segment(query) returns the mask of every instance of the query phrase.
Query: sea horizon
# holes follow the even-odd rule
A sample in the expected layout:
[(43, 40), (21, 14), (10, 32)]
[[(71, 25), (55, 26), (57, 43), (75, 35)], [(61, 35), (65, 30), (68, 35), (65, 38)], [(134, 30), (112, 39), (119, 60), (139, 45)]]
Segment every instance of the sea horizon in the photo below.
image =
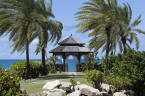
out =
[[(8, 68), (13, 64), (20, 61), (26, 61), (26, 59), (0, 59), (0, 67), (3, 68), (7, 69)], [(74, 59), (69, 59), (67, 60), (68, 66), (68, 71), (71, 72), (75, 72), (76, 70), (76, 63)], [(62, 64), (62, 60), (60, 59), (59, 59), (56, 61), (60, 64)], [(40, 60), (38, 59), (30, 59), (30, 61), (36, 60)], [(81, 59), (81, 63), (85, 62), (84, 61), (84, 59)], [(98, 62), (98, 59), (96, 59), (96, 62)], [(101, 59), (100, 58), (100, 60), (101, 60)]]
[[(8, 68), (13, 64), (20, 61), (26, 61), (26, 59), (0, 59), (0, 67), (6, 69)], [(75, 66), (76, 64), (74, 59), (68, 59), (67, 62), (69, 63), (68, 67), (68, 71), (71, 72), (75, 72), (76, 68), (75, 70), (76, 67)], [(58, 59), (57, 62), (60, 62), (58, 63), (62, 64), (62, 60), (60, 59)], [(30, 59), (30, 61), (37, 60), (41, 60), (39, 59)], [(82, 59), (82, 61), (83, 61), (83, 60)]]

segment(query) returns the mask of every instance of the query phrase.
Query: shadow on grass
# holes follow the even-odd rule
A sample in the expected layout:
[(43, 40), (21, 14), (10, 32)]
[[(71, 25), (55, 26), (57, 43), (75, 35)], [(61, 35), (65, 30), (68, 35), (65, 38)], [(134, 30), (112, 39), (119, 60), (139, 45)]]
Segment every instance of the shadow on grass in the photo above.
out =
[(45, 76), (37, 78), (37, 79), (42, 80), (48, 80), (59, 79), (63, 79), (76, 78), (83, 78), (85, 76), (83, 75), (47, 75), (49, 76)]

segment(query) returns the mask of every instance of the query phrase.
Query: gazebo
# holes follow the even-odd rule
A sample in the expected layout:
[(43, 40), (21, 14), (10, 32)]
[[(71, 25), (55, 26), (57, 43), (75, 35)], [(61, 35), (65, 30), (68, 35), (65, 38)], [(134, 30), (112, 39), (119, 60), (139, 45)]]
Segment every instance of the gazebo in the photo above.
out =
[(66, 62), (68, 58), (70, 55), (74, 56), (77, 63), (76, 64), (76, 71), (79, 72), (80, 70), (80, 66), (79, 68), (81, 56), (85, 56), (90, 53), (92, 52), (88, 49), (88, 48), (84, 46), (86, 44), (84, 43), (72, 36), (72, 34), (67, 38), (58, 43), (59, 46), (54, 49), (53, 49), (49, 52), (54, 54), (53, 55), (57, 56), (61, 56), (63, 60), (64, 67), (65, 69), (64, 68), (65, 72), (69, 71), (67, 70), (67, 66)]

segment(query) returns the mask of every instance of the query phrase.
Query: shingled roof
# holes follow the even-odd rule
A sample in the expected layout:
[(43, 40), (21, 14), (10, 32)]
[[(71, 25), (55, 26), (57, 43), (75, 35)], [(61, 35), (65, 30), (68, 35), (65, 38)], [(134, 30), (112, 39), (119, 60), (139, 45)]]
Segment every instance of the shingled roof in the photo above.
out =
[(51, 50), (50, 53), (55, 53), (68, 52), (66, 53), (71, 52), (76, 52), (74, 53), (78, 52), (85, 53), (90, 53), (91, 52), (88, 47), (86, 47), (82, 46), (86, 43), (84, 43), (79, 40), (75, 38), (71, 35), (72, 36), (70, 36), (59, 43), (59, 46), (56, 48)]
[(58, 44), (62, 45), (60, 44), (85, 44), (76, 38), (72, 36), (72, 33), (69, 37), (58, 43)]
[(58, 47), (50, 51), (50, 53), (59, 52), (59, 53), (64, 52), (87, 52), (85, 53), (91, 52), (87, 47), (73, 46), (58, 46)]

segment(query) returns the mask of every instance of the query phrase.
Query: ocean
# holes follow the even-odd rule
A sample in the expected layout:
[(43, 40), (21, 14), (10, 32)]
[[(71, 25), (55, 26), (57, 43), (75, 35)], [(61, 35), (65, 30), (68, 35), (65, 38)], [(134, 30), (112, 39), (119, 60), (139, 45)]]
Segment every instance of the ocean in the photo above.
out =
[(22, 58), (21, 60), (19, 59), (1, 59), (0, 62), (0, 66), (1, 68), (5, 68), (5, 69), (10, 67), (10, 65), (16, 63), (14, 62), (22, 61)]
[[(19, 61), (24, 61), (24, 59), (1, 59), (0, 62), (0, 67), (2, 68), (6, 68), (4, 69), (8, 68), (13, 64)], [(75, 60), (71, 59), (69, 59), (67, 60), (68, 66), (68, 71), (71, 72), (75, 72), (76, 68), (75, 67)], [(62, 64), (61, 60), (57, 60), (58, 63)], [(32, 60), (31, 59), (31, 61), (32, 61)]]
[[(20, 61), (24, 61), (24, 59), (1, 59), (0, 62), (0, 66), (1, 68), (5, 68), (5, 69), (10, 67), (10, 66), (16, 62)], [(76, 70), (76, 64), (75, 60), (71, 59), (68, 59), (66, 63), (68, 64), (68, 72), (75, 72)], [(58, 63), (61, 64), (62, 64), (62, 61), (61, 60), (57, 60)], [(85, 60), (81, 60), (81, 63), (85, 62), (83, 61)], [(33, 61), (32, 59), (31, 61)]]

